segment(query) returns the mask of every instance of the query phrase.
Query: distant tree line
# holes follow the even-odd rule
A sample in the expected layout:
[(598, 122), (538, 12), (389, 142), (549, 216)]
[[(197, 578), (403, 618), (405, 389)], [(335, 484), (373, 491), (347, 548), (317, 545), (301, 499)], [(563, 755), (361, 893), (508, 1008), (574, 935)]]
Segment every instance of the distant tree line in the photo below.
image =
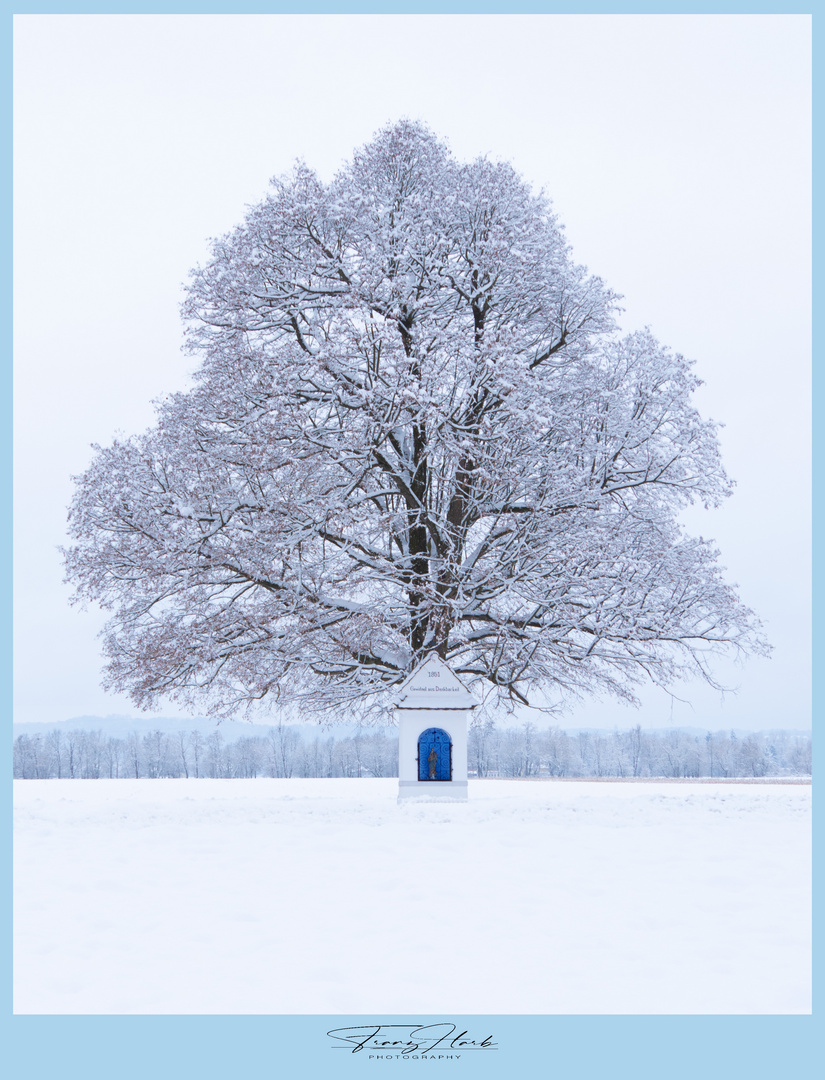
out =
[[(296, 728), (278, 724), (257, 734), (226, 741), (219, 727), (206, 736), (199, 731), (131, 733), (124, 738), (109, 737), (101, 730), (55, 729), (46, 734), (19, 735), (13, 743), (13, 776), (21, 779), (333, 777), (397, 777), (397, 734), (366, 728), (341, 738), (319, 732), (312, 738), (303, 737)], [(644, 732), (640, 725), (624, 731), (580, 731), (569, 734), (555, 726), (544, 730), (529, 722), (517, 727), (500, 727), (490, 720), (471, 725), (468, 746), (470, 774), (481, 777), (649, 777), (720, 778), (812, 775), (812, 738), (806, 735), (780, 730), (737, 736), (733, 731), (697, 734), (677, 729), (664, 732)]]
[(468, 748), (470, 770), (479, 776), (526, 777), (535, 776), (566, 777), (618, 777), (719, 778), (812, 775), (812, 737), (782, 730), (748, 734), (740, 738), (733, 732), (708, 732), (702, 735), (678, 729), (661, 732), (645, 732), (639, 724), (628, 730), (599, 731), (583, 730), (569, 734), (557, 727), (542, 730), (528, 722), (517, 728), (500, 728), (490, 721), (471, 727)]
[(134, 731), (122, 739), (106, 735), (102, 730), (56, 729), (44, 735), (19, 735), (13, 743), (13, 774), (15, 778), (84, 778), (237, 778), (274, 777), (389, 777), (397, 775), (397, 736), (369, 729), (347, 738), (318, 735), (307, 741), (295, 728), (281, 725), (264, 729), (263, 733), (227, 741), (218, 727), (206, 736), (200, 730), (165, 732), (160, 729), (143, 734)]

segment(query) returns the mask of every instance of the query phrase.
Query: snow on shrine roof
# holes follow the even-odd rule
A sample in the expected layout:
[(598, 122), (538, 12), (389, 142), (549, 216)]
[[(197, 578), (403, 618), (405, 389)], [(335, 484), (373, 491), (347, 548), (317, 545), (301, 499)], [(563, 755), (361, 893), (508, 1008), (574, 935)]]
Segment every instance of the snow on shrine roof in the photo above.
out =
[(454, 673), (436, 655), (432, 655), (409, 675), (397, 692), (395, 704), (397, 708), (412, 709), (449, 709), (464, 710), (476, 707), (479, 703)]

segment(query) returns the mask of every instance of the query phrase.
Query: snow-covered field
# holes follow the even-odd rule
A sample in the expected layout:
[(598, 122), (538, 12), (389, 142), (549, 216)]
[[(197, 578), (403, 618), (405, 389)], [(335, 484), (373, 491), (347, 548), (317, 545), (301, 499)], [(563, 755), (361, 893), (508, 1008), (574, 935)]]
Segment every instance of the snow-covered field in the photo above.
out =
[(804, 1013), (811, 1009), (811, 787), (787, 784), (533, 782), (471, 779), (469, 803), (396, 803), (396, 780), (261, 780), (15, 781), (15, 1010), (19, 1013), (308, 1013), (336, 1014), (673, 1013)]

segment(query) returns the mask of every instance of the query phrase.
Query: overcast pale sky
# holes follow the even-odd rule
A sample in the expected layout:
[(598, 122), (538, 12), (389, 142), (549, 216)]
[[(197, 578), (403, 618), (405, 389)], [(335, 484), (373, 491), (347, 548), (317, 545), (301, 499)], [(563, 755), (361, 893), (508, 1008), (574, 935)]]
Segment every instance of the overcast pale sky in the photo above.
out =
[(554, 200), (577, 258), (624, 295), (626, 329), (648, 325), (663, 342), (697, 361), (702, 411), (727, 425), (721, 433), (725, 464), (739, 486), (722, 511), (691, 513), (690, 529), (717, 541), (730, 577), (764, 622), (775, 656), (718, 671), (740, 691), (724, 699), (697, 684), (680, 688), (681, 702), (651, 691), (639, 712), (606, 701), (584, 706), (564, 719), (565, 725), (810, 727), (810, 178), (811, 18), (805, 15), (727, 16), (15, 16), (15, 721), (52, 721), (83, 714), (135, 714), (132, 704), (100, 690), (99, 612), (70, 609), (57, 548), (63, 541), (72, 475), (86, 469), (93, 444), (152, 424), (152, 399), (185, 386), (193, 363), (182, 355), (178, 306), (187, 271), (208, 256), (207, 238), (228, 231), (265, 192), (269, 180), (301, 156), (326, 179), (383, 124), (405, 116), (424, 120), (463, 159), (483, 154), (506, 159)]

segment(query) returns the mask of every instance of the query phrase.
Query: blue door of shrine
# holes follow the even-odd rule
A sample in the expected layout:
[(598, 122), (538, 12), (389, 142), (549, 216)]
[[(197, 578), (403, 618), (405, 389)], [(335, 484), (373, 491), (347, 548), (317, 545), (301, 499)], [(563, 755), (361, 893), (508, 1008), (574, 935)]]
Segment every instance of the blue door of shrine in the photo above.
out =
[(451, 781), (452, 766), (451, 759), (452, 744), (449, 735), (443, 729), (431, 728), (424, 731), (420, 736), (418, 742), (418, 777), (420, 781), (436, 780)]

